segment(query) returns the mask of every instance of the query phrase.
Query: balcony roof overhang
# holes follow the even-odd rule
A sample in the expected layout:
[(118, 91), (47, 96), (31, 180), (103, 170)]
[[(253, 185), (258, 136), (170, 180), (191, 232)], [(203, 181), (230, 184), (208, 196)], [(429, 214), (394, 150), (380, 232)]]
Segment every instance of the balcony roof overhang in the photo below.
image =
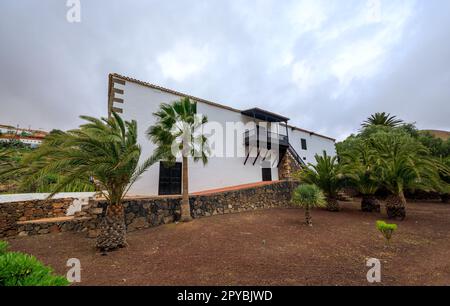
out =
[(289, 118), (258, 108), (254, 108), (250, 109), (241, 111), (242, 114), (247, 116), (261, 120), (268, 122), (286, 122), (290, 120)]

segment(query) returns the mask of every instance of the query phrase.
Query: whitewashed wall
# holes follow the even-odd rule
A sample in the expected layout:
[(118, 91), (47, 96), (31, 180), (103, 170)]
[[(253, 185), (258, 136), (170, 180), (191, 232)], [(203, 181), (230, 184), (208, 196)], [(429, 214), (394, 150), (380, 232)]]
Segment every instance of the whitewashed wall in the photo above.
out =
[[(198, 191), (223, 187), (257, 182), (262, 181), (262, 172), (260, 164), (258, 162), (253, 165), (253, 161), (256, 156), (250, 157), (244, 166), (245, 157), (242, 154), (244, 150), (243, 139), (244, 129), (236, 132), (237, 135), (235, 144), (236, 150), (240, 150), (240, 157), (213, 157), (209, 159), (208, 163), (205, 167), (200, 163), (195, 164), (191, 163), (190, 181), (192, 185), (191, 191)], [(208, 118), (209, 122), (219, 122), (224, 128), (224, 135), (226, 139), (226, 122), (242, 122), (245, 124), (253, 119), (245, 116), (240, 113), (203, 103), (198, 103), (198, 113), (205, 114)], [(272, 180), (278, 180), (278, 172), (277, 168), (272, 168)], [(228, 145), (224, 139), (224, 148)], [(259, 157), (258, 161), (262, 160)]]
[[(250, 157), (246, 165), (244, 165), (245, 156), (239, 157), (211, 157), (205, 167), (201, 162), (194, 163), (191, 159), (189, 163), (189, 191), (193, 192), (262, 181), (262, 171), (259, 163), (253, 164), (254, 157)], [(138, 120), (138, 140), (142, 148), (142, 154), (141, 161), (151, 155), (155, 147), (153, 143), (147, 139), (146, 132), (149, 126), (155, 124), (155, 117), (151, 114), (157, 111), (161, 103), (169, 103), (181, 98), (176, 95), (127, 81), (125, 85), (115, 84), (115, 88), (124, 89), (124, 94), (120, 97), (124, 99), (124, 104), (114, 104), (124, 110), (122, 115), (125, 120)], [(289, 129), (291, 142), (299, 154), (307, 157), (307, 162), (313, 161), (313, 155), (325, 149), (331, 154), (335, 154), (333, 141), (315, 136), (310, 138), (309, 134)], [(198, 101), (198, 113), (207, 115), (209, 122), (219, 122), (224, 128), (224, 135), (226, 135), (226, 122), (241, 122), (246, 123), (253, 119), (243, 115), (239, 112), (219, 107)], [(157, 195), (159, 180), (159, 162), (150, 168), (135, 184), (130, 191), (130, 195)], [(239, 131), (236, 143), (240, 150), (244, 150), (242, 131)], [(301, 151), (300, 141), (302, 137), (307, 139), (308, 151)], [(272, 168), (272, 180), (278, 180), (278, 168)], [(279, 132), (285, 134), (284, 126)], [(277, 154), (272, 152), (274, 156)]]
[[(306, 158), (305, 162), (315, 164), (315, 160), (314, 156), (317, 154), (322, 155), (323, 151), (325, 150), (329, 156), (336, 156), (335, 143), (333, 140), (315, 135), (307, 132), (296, 129), (289, 128), (289, 141), (301, 158)], [(302, 150), (301, 145), (301, 138), (306, 139), (307, 150)]]
[[(194, 163), (191, 159), (189, 162), (189, 180), (190, 184), (189, 188), (190, 192), (194, 192), (242, 184), (258, 182), (262, 180), (262, 171), (258, 163), (253, 166), (251, 157), (245, 166), (243, 157), (211, 157), (205, 167), (201, 162)], [(151, 155), (155, 147), (153, 143), (147, 139), (146, 134), (147, 128), (155, 123), (155, 117), (151, 114), (158, 110), (160, 103), (169, 103), (181, 98), (178, 96), (130, 82), (126, 82), (125, 86), (117, 84), (114, 87), (125, 90), (123, 95), (124, 103), (115, 105), (124, 109), (122, 115), (125, 120), (137, 120), (138, 124), (138, 134), (139, 142), (142, 147), (142, 155), (141, 160)], [(207, 115), (209, 122), (219, 122), (225, 127), (225, 122), (247, 121), (246, 117), (237, 112), (210, 105), (202, 102), (198, 102), (198, 113)], [(159, 175), (159, 163), (152, 166), (135, 184), (129, 192), (133, 195), (154, 195), (158, 194)], [(275, 167), (272, 171), (272, 180), (278, 180), (278, 172)], [(235, 143), (243, 148), (242, 137)]]

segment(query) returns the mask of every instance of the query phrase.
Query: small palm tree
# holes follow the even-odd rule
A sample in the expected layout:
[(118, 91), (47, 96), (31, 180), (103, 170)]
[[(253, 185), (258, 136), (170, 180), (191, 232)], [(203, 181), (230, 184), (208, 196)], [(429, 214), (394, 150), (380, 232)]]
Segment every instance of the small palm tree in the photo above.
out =
[(209, 149), (206, 138), (203, 134), (199, 132), (202, 126), (207, 123), (207, 117), (202, 115), (197, 115), (197, 103), (192, 101), (188, 98), (183, 98), (170, 104), (161, 104), (160, 109), (154, 115), (157, 119), (156, 123), (147, 130), (147, 137), (157, 145), (155, 155), (166, 161), (170, 164), (176, 161), (177, 156), (181, 155), (182, 161), (182, 192), (181, 221), (185, 222), (192, 220), (189, 201), (188, 159), (192, 157), (194, 162), (201, 160), (204, 165), (208, 162)]
[(329, 211), (333, 211), (335, 212), (340, 210), (337, 198), (339, 190), (342, 186), (344, 177), (341, 173), (340, 167), (337, 161), (337, 157), (330, 157), (325, 151), (322, 156), (315, 154), (316, 165), (308, 164), (308, 167), (299, 171), (295, 176), (302, 182), (309, 184), (315, 184), (324, 192), (327, 202), (326, 206)]
[(408, 135), (400, 133), (377, 133), (370, 138), (372, 147), (377, 151), (378, 158), (377, 165), (377, 173), (382, 183), (391, 193), (386, 202), (386, 209), (389, 218), (399, 218), (403, 220), (406, 216), (406, 200), (404, 194), (404, 189), (413, 189), (432, 190), (438, 185), (440, 181), (436, 162), (430, 157), (427, 149), (420, 143)]
[(305, 210), (305, 222), (307, 226), (312, 226), (312, 221), (310, 213), (310, 209), (318, 207), (324, 207), (326, 203), (325, 198), (321, 190), (316, 185), (310, 184), (303, 184), (294, 189), (292, 201), (297, 205), (302, 206)]
[(370, 145), (367, 141), (358, 139), (353, 142), (351, 147), (340, 155), (342, 166), (342, 170), (346, 177), (350, 179), (351, 184), (356, 188), (358, 192), (362, 195), (361, 206), (362, 211), (367, 212), (374, 212), (372, 211), (380, 212), (380, 204), (374, 195), (381, 185), (379, 178), (376, 174), (377, 158), (377, 152)]
[(376, 113), (372, 115), (366, 120), (363, 122), (362, 127), (367, 127), (377, 125), (377, 126), (396, 127), (400, 125), (403, 121), (399, 119), (396, 118), (396, 116), (392, 116), (388, 113), (382, 112), (380, 113)]
[(44, 142), (36, 151), (24, 158), (24, 165), (29, 165), (26, 171), (29, 178), (40, 176), (47, 173), (61, 174), (64, 178), (53, 186), (50, 197), (64, 189), (67, 185), (80, 180), (86, 181), (90, 179), (95, 182), (98, 192), (106, 198), (107, 204), (106, 214), (100, 225), (101, 230), (97, 240), (97, 247), (103, 251), (107, 251), (126, 246), (126, 229), (122, 202), (132, 184), (153, 164), (157, 161), (157, 157), (153, 156), (147, 159), (140, 165), (138, 164), (141, 153), (141, 148), (137, 143), (137, 121), (123, 121), (119, 115), (113, 112), (110, 119), (101, 119), (85, 116), (80, 117), (88, 122), (77, 129), (65, 132), (60, 131), (53, 133), (46, 138)]

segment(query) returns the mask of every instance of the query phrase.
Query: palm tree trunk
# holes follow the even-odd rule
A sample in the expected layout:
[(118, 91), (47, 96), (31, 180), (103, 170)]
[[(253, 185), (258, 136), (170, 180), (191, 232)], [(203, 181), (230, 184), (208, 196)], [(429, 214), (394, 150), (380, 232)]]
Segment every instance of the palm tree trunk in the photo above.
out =
[(386, 208), (387, 214), (390, 219), (397, 219), (404, 220), (406, 216), (406, 207), (405, 209), (406, 200), (402, 191), (398, 194), (394, 194), (389, 196), (386, 200)]
[(311, 226), (312, 226), (312, 220), (310, 212), (310, 208), (308, 204), (305, 208), (305, 217), (306, 225)]
[(183, 157), (182, 168), (183, 166), (182, 175), (182, 194), (181, 215), (181, 221), (183, 222), (187, 222), (192, 220), (190, 209), (189, 198), (188, 177), (188, 159), (187, 157)]
[(364, 195), (362, 196), (361, 205), (361, 210), (364, 212), (380, 212), (381, 210), (380, 206), (381, 207), (379, 202), (374, 195)]
[(326, 205), (327, 210), (332, 212), (336, 212), (340, 211), (340, 209), (338, 201), (335, 197), (328, 196), (326, 200), (327, 204)]
[(106, 214), (100, 224), (100, 233), (97, 239), (97, 248), (103, 251), (109, 251), (126, 246), (126, 228), (124, 214), (124, 209), (122, 203), (117, 203), (115, 204), (109, 204), (106, 211)]

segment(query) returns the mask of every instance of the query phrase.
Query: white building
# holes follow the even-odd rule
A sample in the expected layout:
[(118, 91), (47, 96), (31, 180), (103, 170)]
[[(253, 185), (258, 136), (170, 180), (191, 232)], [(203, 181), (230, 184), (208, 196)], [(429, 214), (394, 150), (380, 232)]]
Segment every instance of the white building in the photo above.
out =
[(43, 140), (48, 133), (40, 130), (24, 129), (7, 125), (0, 125), (0, 142), (18, 141), (22, 143), (31, 147), (36, 147), (42, 144)]
[[(120, 113), (125, 120), (136, 120), (138, 124), (138, 140), (142, 148), (142, 160), (152, 154), (155, 146), (146, 136), (147, 129), (156, 122), (153, 113), (157, 111), (161, 103), (170, 103), (186, 96), (197, 103), (197, 112), (207, 116), (210, 125), (219, 129), (207, 134), (213, 149), (213, 155), (205, 166), (200, 162), (189, 161), (189, 192), (195, 192), (271, 180), (276, 181), (285, 177), (286, 164), (299, 166), (314, 162), (314, 155), (326, 151), (331, 157), (335, 155), (335, 139), (289, 125), (286, 117), (257, 108), (246, 110), (240, 110), (127, 77), (116, 74), (110, 74), (109, 79), (108, 110)], [(181, 190), (181, 162), (169, 169), (161, 162), (152, 166), (132, 188), (129, 194), (138, 195), (179, 194)], [(262, 126), (256, 129), (255, 122)]]

